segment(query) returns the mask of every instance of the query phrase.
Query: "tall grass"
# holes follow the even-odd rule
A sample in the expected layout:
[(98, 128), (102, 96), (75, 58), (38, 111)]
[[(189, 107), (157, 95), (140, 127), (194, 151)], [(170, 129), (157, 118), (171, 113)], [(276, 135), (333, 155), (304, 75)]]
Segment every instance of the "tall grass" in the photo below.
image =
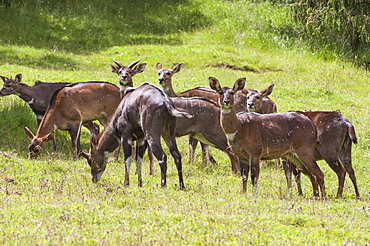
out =
[[(179, 92), (195, 86), (207, 85), (209, 75), (218, 78), (222, 84), (230, 86), (240, 77), (247, 77), (247, 88), (262, 89), (275, 82), (275, 88), (270, 98), (277, 102), (279, 112), (294, 110), (339, 110), (354, 124), (359, 141), (353, 148), (353, 165), (356, 172), (362, 199), (356, 199), (351, 182), (346, 181), (343, 199), (336, 199), (337, 177), (324, 161), (318, 162), (325, 175), (328, 198), (325, 202), (312, 200), (312, 189), (308, 179), (303, 177), (303, 196), (297, 196), (295, 188), (288, 190), (282, 170), (269, 163), (262, 166), (258, 191), (254, 193), (249, 183), (247, 193), (241, 193), (241, 179), (231, 174), (230, 162), (225, 154), (212, 148), (211, 152), (217, 161), (210, 169), (204, 169), (199, 152), (193, 165), (189, 165), (187, 138), (177, 139), (182, 156), (186, 191), (179, 191), (176, 168), (169, 154), (168, 187), (161, 190), (158, 167), (154, 176), (148, 176), (147, 157), (144, 158), (144, 186), (140, 189), (133, 174), (130, 188), (125, 188), (122, 183), (124, 169), (121, 155), (118, 161), (109, 162), (101, 182), (92, 184), (89, 167), (84, 159), (73, 161), (70, 139), (66, 132), (56, 131), (59, 150), (53, 153), (51, 143), (46, 146), (40, 160), (28, 160), (27, 146), (29, 142), (23, 131), (23, 125), (28, 125), (34, 133), (37, 128), (36, 119), (29, 107), (16, 95), (0, 98), (0, 213), (1, 243), (5, 245), (43, 244), (72, 245), (150, 245), (172, 244), (177, 245), (244, 245), (248, 244), (257, 245), (365, 245), (370, 243), (368, 223), (370, 189), (369, 176), (370, 141), (369, 75), (367, 71), (337, 59), (335, 54), (319, 55), (320, 50), (312, 51), (300, 40), (295, 39), (295, 26), (285, 5), (263, 1), (223, 1), (203, 0), (161, 1), (22, 1), (7, 8), (0, 8), (0, 75), (9, 77), (22, 72), (24, 82), (31, 85), (37, 80), (74, 82), (88, 80), (104, 80), (117, 84), (117, 78), (109, 66), (113, 57), (126, 64), (140, 58), (147, 63), (146, 71), (133, 77), (135, 86), (145, 82), (157, 83), (156, 63), (161, 62), (165, 68), (184, 61), (183, 69), (172, 78), (175, 90)], [(84, 129), (81, 138), (83, 150), (89, 149), (89, 135)]]

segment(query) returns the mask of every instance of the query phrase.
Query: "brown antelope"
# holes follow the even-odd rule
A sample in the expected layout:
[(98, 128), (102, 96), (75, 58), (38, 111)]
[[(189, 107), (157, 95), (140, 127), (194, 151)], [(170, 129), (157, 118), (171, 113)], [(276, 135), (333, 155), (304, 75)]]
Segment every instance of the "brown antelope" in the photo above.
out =
[[(158, 71), (158, 79), (159, 83), (162, 87), (166, 94), (171, 97), (202, 97), (218, 102), (218, 94), (209, 87), (202, 86), (187, 90), (178, 94), (173, 90), (172, 81), (172, 76), (180, 71), (183, 63), (180, 63), (174, 66), (170, 69), (166, 69), (162, 68), (162, 64), (157, 62), (156, 67)], [(242, 92), (238, 92), (235, 96), (235, 105), (237, 112), (248, 111), (248, 107), (246, 103), (247, 101), (247, 95)]]
[(209, 81), (211, 88), (219, 94), (219, 102), (221, 106), (221, 123), (224, 131), (229, 140), (232, 150), (239, 158), (241, 166), (241, 171), (243, 183), (243, 191), (246, 192), (246, 184), (250, 166), (252, 184), (256, 190), (258, 181), (260, 169), (259, 164), (260, 160), (267, 160), (280, 158), (285, 156), (300, 170), (310, 178), (313, 188), (313, 193), (315, 198), (319, 196), (318, 185), (320, 188), (322, 198), (326, 198), (326, 194), (324, 182), (324, 175), (318, 166), (315, 160), (315, 149), (317, 142), (317, 137), (315, 125), (305, 116), (301, 114), (293, 112), (270, 114), (257, 114), (249, 112), (244, 112), (237, 114), (233, 108), (234, 104), (234, 96), (236, 92), (244, 89), (246, 78), (241, 78), (236, 81), (233, 88), (227, 87), (221, 87), (219, 82), (216, 78), (210, 77)]
[[(316, 148), (315, 154), (316, 160), (325, 160), (334, 171), (338, 178), (338, 185), (337, 196), (338, 198), (342, 197), (343, 190), (346, 172), (348, 172), (353, 184), (357, 198), (360, 197), (355, 174), (352, 164), (352, 159), (351, 155), (352, 143), (357, 144), (357, 139), (354, 127), (350, 121), (345, 116), (338, 112), (330, 111), (294, 111), (308, 117), (315, 125), (317, 129), (319, 142)], [(291, 176), (292, 170), (295, 175), (299, 193), (302, 193), (300, 178), (300, 172), (291, 168), (294, 168), (289, 161), (285, 162), (283, 161), (287, 179), (289, 188), (291, 185)]]
[[(156, 68), (158, 72), (158, 81), (167, 95), (171, 97), (202, 97), (218, 102), (218, 94), (214, 92), (211, 88), (207, 87), (197, 87), (183, 92), (178, 94), (174, 90), (172, 84), (172, 76), (180, 71), (183, 63), (180, 63), (174, 66), (170, 69), (164, 69), (161, 63), (157, 63)], [(209, 167), (209, 162), (217, 163), (209, 152), (207, 144), (206, 144), (201, 141), (202, 157), (203, 163), (206, 163), (206, 166)], [(190, 151), (190, 163), (193, 163), (194, 160), (195, 150), (198, 140), (190, 135), (189, 139)], [(242, 93), (238, 93), (237, 97), (241, 100), (236, 103), (241, 110), (247, 110), (246, 102), (246, 96)], [(232, 163), (233, 171), (237, 171), (234, 167), (233, 162)]]
[(207, 146), (211, 146), (225, 152), (230, 159), (232, 166), (233, 173), (240, 173), (240, 164), (237, 156), (233, 153), (229, 147), (227, 139), (220, 125), (220, 108), (218, 104), (211, 100), (200, 97), (182, 98), (184, 97), (173, 97), (172, 101), (175, 107), (189, 113), (194, 116), (191, 119), (177, 118), (176, 125), (176, 137), (179, 137), (189, 135), (193, 138), (198, 140)]
[[(117, 74), (119, 79), (120, 89), (121, 93), (124, 93), (125, 90), (130, 87), (133, 87), (133, 82), (132, 78), (137, 74), (141, 73), (145, 70), (146, 66), (146, 63), (139, 63), (141, 59), (137, 59), (127, 66), (125, 66), (120, 62), (117, 60), (113, 58), (115, 65), (110, 64), (113, 73)], [(152, 168), (154, 164), (153, 162), (153, 158), (152, 154), (149, 153), (150, 165), (151, 168), (149, 172), (150, 175), (153, 175), (154, 171)], [(118, 157), (119, 151), (120, 148), (118, 147), (116, 152), (115, 153), (115, 158)]]
[(113, 60), (116, 65), (114, 65), (110, 64), (111, 68), (112, 68), (112, 72), (117, 74), (119, 78), (120, 88), (121, 92), (125, 91), (128, 87), (133, 87), (133, 83), (132, 78), (135, 75), (144, 71), (146, 67), (146, 63), (142, 63), (138, 64), (140, 60), (140, 59), (137, 60), (132, 62), (132, 63), (127, 66), (121, 65), (123, 64), (118, 61), (114, 59)]
[[(107, 82), (90, 81), (71, 84), (62, 88), (53, 95), (48, 108), (41, 122), (35, 136), (25, 125), (24, 129), (26, 134), (31, 141), (29, 146), (30, 158), (36, 158), (40, 155), (44, 143), (52, 138), (54, 130), (57, 129), (69, 131), (72, 140), (72, 144), (74, 152), (74, 158), (77, 158), (80, 152), (80, 142), (79, 140), (81, 127), (82, 123), (98, 120), (103, 126), (114, 113), (120, 101), (120, 91), (118, 87)], [(94, 126), (92, 129), (96, 129)]]
[(249, 112), (255, 112), (261, 114), (277, 113), (277, 108), (275, 103), (268, 97), (271, 94), (275, 84), (271, 84), (271, 85), (260, 91), (253, 89), (243, 89), (242, 92), (247, 95), (247, 104)]
[[(38, 81), (32, 86), (29, 86), (23, 83), (21, 83), (22, 79), (22, 74), (17, 74), (14, 79), (0, 76), (4, 83), (3, 87), (0, 91), (0, 96), (5, 96), (14, 94), (18, 96), (26, 102), (30, 107), (36, 116), (37, 121), (39, 126), (49, 104), (51, 98), (54, 92), (65, 86), (71, 84), (65, 82), (53, 83), (49, 83)], [(53, 139), (54, 151), (57, 147), (54, 137)]]
[(141, 167), (143, 154), (148, 144), (158, 162), (161, 170), (161, 187), (166, 187), (167, 157), (161, 146), (161, 141), (160, 137), (162, 136), (169, 149), (170, 152), (174, 159), (178, 172), (180, 189), (184, 189), (184, 185), (182, 173), (182, 168), (181, 155), (177, 147), (175, 137), (176, 117), (180, 117), (191, 118), (192, 116), (185, 112), (181, 112), (174, 107), (170, 99), (165, 95), (161, 89), (149, 83), (145, 83), (136, 88), (130, 88), (125, 91), (123, 98), (109, 124), (98, 139), (92, 136), (90, 154), (82, 154), (87, 159), (91, 169), (93, 182), (98, 182), (106, 167), (106, 157), (107, 153), (111, 152), (118, 146), (120, 141), (124, 151), (125, 173), (125, 186), (129, 186), (129, 175), (132, 158), (132, 147), (133, 141), (137, 141), (136, 156), (136, 161), (138, 177), (138, 184), (142, 187)]

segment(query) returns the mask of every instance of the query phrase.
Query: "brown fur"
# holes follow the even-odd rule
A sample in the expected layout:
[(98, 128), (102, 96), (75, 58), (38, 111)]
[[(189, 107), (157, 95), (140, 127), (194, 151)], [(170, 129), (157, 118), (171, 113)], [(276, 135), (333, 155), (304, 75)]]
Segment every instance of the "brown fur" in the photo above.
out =
[(104, 125), (114, 113), (120, 101), (120, 92), (118, 87), (107, 82), (81, 82), (64, 87), (55, 93), (50, 101), (50, 105), (44, 117), (39, 126), (35, 137), (27, 127), (24, 128), (26, 134), (31, 141), (29, 146), (30, 158), (37, 158), (41, 152), (44, 143), (52, 138), (54, 129), (68, 130), (72, 140), (72, 144), (74, 151), (74, 158), (77, 158), (80, 151), (80, 141), (79, 141), (81, 125), (86, 122), (97, 120)]
[(247, 102), (248, 110), (251, 112), (255, 112), (261, 114), (277, 113), (277, 108), (275, 103), (268, 97), (271, 94), (275, 84), (271, 84), (271, 85), (260, 91), (253, 89), (243, 89), (242, 92), (247, 95)]
[[(218, 94), (214, 92), (211, 88), (207, 87), (198, 87), (190, 89), (178, 94), (173, 90), (172, 82), (172, 78), (174, 74), (179, 72), (182, 67), (182, 63), (177, 64), (170, 69), (164, 69), (161, 63), (157, 63), (156, 68), (158, 72), (158, 81), (167, 95), (171, 97), (203, 97), (213, 101), (217, 103), (218, 99)], [(210, 162), (217, 163), (209, 152), (208, 145), (200, 141), (202, 150), (202, 160), (206, 167), (210, 167)], [(191, 136), (189, 137), (190, 153), (190, 164), (194, 162), (195, 151), (198, 141), (197, 139)], [(238, 96), (239, 101), (236, 103), (240, 110), (247, 110), (246, 99), (246, 95), (240, 92)], [(232, 160), (232, 166), (234, 172), (239, 170), (239, 168), (235, 169)]]
[[(46, 111), (49, 104), (51, 98), (54, 92), (65, 86), (71, 84), (64, 82), (54, 83), (50, 83), (38, 81), (33, 86), (29, 86), (21, 82), (22, 78), (22, 74), (17, 74), (14, 79), (0, 76), (4, 83), (3, 87), (0, 91), (0, 96), (4, 96), (16, 94), (27, 103), (30, 107), (36, 116), (37, 122), (39, 126)], [(54, 137), (53, 139), (54, 150), (58, 149)]]
[(175, 136), (176, 117), (192, 118), (188, 113), (177, 110), (169, 98), (164, 94), (162, 90), (150, 84), (146, 83), (138, 87), (126, 90), (123, 98), (113, 118), (98, 140), (92, 137), (90, 155), (83, 154), (88, 160), (92, 172), (93, 182), (98, 182), (106, 167), (105, 153), (113, 151), (121, 141), (124, 153), (125, 171), (125, 186), (129, 186), (129, 175), (132, 158), (132, 142), (136, 140), (138, 142), (136, 152), (136, 161), (139, 186), (142, 186), (141, 169), (141, 163), (144, 152), (148, 144), (151, 150), (158, 161), (161, 169), (161, 186), (166, 187), (167, 157), (162, 148), (160, 137), (162, 136), (168, 147), (170, 152), (174, 159), (178, 172), (180, 189), (184, 189), (184, 185), (182, 173), (182, 168), (181, 155), (177, 148)]
[(123, 64), (118, 61), (114, 59), (113, 60), (116, 65), (114, 65), (110, 64), (113, 73), (117, 74), (119, 78), (120, 88), (121, 92), (125, 91), (128, 87), (133, 87), (133, 83), (132, 78), (135, 75), (144, 71), (146, 67), (146, 63), (142, 63), (138, 64), (140, 60), (140, 59), (137, 60), (132, 62), (132, 63), (127, 66), (121, 65)]
[(294, 165), (309, 177), (312, 183), (314, 198), (319, 196), (318, 186), (320, 188), (322, 198), (326, 198), (324, 179), (324, 175), (316, 163), (314, 154), (317, 141), (316, 129), (313, 123), (306, 117), (300, 114), (292, 112), (275, 114), (263, 114), (263, 115), (247, 112), (236, 114), (233, 108), (234, 102), (234, 94), (238, 91), (243, 89), (245, 85), (245, 78), (238, 79), (232, 88), (228, 87), (221, 87), (216, 78), (210, 77), (209, 80), (211, 88), (215, 90), (220, 96), (219, 101), (222, 109), (221, 118), (222, 126), (225, 133), (228, 137), (233, 151), (240, 159), (243, 182), (243, 191), (246, 191), (246, 180), (251, 166), (251, 173), (252, 185), (257, 188), (260, 169), (259, 164), (260, 160), (267, 160), (280, 158), (286, 156), (294, 163)]
[[(360, 197), (355, 174), (352, 164), (352, 159), (351, 155), (352, 143), (357, 144), (357, 139), (353, 125), (347, 118), (338, 112), (330, 111), (294, 111), (308, 117), (315, 125), (317, 129), (319, 142), (317, 146), (315, 154), (316, 160), (325, 160), (337, 175), (338, 179), (338, 185), (337, 196), (338, 198), (342, 197), (346, 172), (348, 172), (353, 184), (357, 198)], [(287, 179), (291, 187), (291, 175), (293, 166), (287, 161), (285, 168)], [(298, 191), (301, 192), (300, 175), (295, 169), (294, 171), (298, 187)]]
[(174, 106), (195, 116), (191, 119), (177, 118), (176, 127), (176, 136), (179, 137), (189, 134), (193, 138), (205, 143), (205, 147), (209, 145), (225, 152), (230, 159), (233, 172), (240, 174), (240, 166), (238, 158), (231, 150), (226, 137), (222, 130), (219, 119), (220, 119), (220, 107), (213, 101), (205, 98), (193, 97), (189, 98), (177, 97), (172, 98)]

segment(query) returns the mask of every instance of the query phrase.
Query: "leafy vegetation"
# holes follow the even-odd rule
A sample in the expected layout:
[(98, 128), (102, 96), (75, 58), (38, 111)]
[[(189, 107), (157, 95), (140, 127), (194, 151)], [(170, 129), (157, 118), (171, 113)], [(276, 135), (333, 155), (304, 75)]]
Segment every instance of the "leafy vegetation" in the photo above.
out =
[(348, 59), (360, 65), (365, 66), (369, 65), (369, 51), (370, 6), (370, 2), (357, 0), (352, 1), (342, 0), (330, 0), (332, 1), (322, 0), (315, 1), (310, 0), (296, 1), (291, 5), (296, 21), (302, 24), (302, 37), (314, 46), (319, 46), (323, 52), (335, 52), (344, 59)]
[[(353, 146), (353, 165), (357, 175), (361, 199), (356, 199), (351, 182), (347, 178), (343, 199), (336, 199), (337, 177), (324, 161), (318, 162), (325, 175), (328, 199), (324, 201), (312, 200), (312, 189), (308, 179), (303, 177), (303, 196), (297, 196), (295, 187), (289, 192), (282, 170), (274, 166), (273, 162), (262, 165), (258, 191), (254, 193), (249, 183), (247, 193), (241, 193), (241, 179), (232, 175), (229, 160), (223, 152), (210, 149), (218, 163), (205, 170), (201, 162), (200, 150), (193, 166), (188, 164), (187, 137), (177, 140), (182, 155), (186, 191), (179, 191), (175, 165), (169, 156), (168, 187), (161, 190), (158, 167), (154, 176), (144, 175), (144, 186), (138, 189), (133, 169), (130, 188), (123, 187), (123, 171), (122, 156), (116, 161), (110, 162), (100, 182), (93, 185), (87, 163), (82, 159), (73, 162), (70, 138), (66, 132), (56, 131), (59, 150), (53, 153), (51, 143), (47, 144), (40, 160), (28, 160), (27, 146), (29, 142), (23, 131), (23, 124), (35, 132), (37, 128), (36, 119), (29, 107), (15, 95), (0, 98), (0, 213), (1, 243), (6, 245), (38, 244), (79, 245), (110, 245), (114, 244), (157, 245), (167, 244), (184, 245), (190, 244), (257, 245), (365, 245), (370, 243), (369, 218), (370, 185), (368, 181), (370, 153), (369, 75), (366, 70), (339, 59), (337, 53), (318, 45), (314, 46), (297, 37), (295, 22), (289, 6), (282, 3), (261, 1), (191, 0), (171, 1), (87, 1), (33, 0), (29, 1), (14, 1), (7, 7), (0, 7), (0, 75), (10, 77), (22, 72), (24, 82), (31, 85), (37, 80), (74, 82), (88, 80), (103, 80), (118, 84), (109, 66), (113, 57), (126, 64), (139, 58), (148, 64), (145, 72), (134, 77), (135, 86), (147, 81), (157, 84), (155, 64), (160, 61), (165, 68), (184, 61), (183, 69), (173, 77), (176, 92), (201, 85), (207, 85), (209, 75), (218, 78), (223, 85), (232, 85), (237, 78), (246, 77), (248, 87), (261, 90), (273, 82), (276, 88), (270, 97), (277, 103), (279, 112), (294, 110), (340, 110), (355, 126), (359, 144)], [(83, 150), (89, 148), (89, 135), (84, 129), (81, 137)], [(144, 173), (149, 173), (145, 164)]]

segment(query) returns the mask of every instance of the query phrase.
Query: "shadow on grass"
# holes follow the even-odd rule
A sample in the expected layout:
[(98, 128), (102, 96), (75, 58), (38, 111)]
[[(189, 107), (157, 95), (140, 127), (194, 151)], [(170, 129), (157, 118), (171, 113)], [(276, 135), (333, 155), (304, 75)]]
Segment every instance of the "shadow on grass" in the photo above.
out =
[(190, 1), (184, 0), (155, 1), (149, 0), (126, 1), (120, 0), (108, 0), (104, 1), (96, 0), (89, 1), (85, 0), (76, 1), (54, 0), (45, 1), (31, 0), (0, 8), (0, 44), (5, 45), (32, 46), (30, 47), (58, 50), (79, 54), (95, 52), (114, 46), (141, 44), (167, 44), (174, 45), (181, 44), (182, 40), (178, 36), (181, 32), (192, 31), (210, 25), (210, 21), (198, 11), (199, 6), (194, 6)]

